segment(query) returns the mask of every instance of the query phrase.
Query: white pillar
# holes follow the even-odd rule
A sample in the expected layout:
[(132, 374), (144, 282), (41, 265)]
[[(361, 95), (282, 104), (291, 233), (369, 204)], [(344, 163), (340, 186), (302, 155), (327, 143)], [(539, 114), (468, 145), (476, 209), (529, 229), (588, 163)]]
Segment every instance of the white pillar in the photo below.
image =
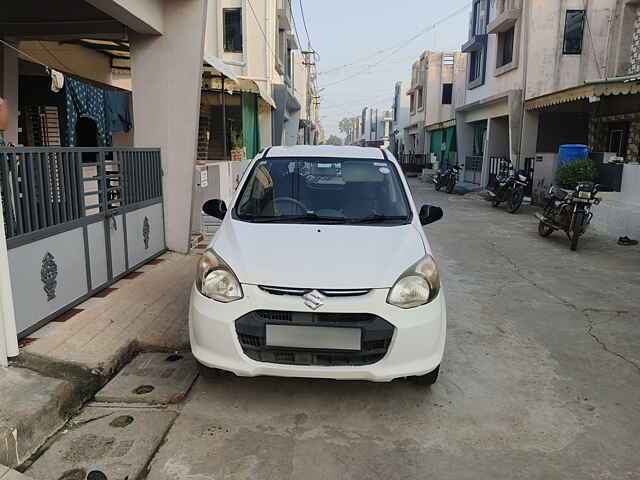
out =
[(165, 227), (167, 247), (172, 250), (185, 253), (189, 251), (191, 230), (190, 217), (196, 157), (202, 71), (206, 18), (207, 0), (176, 0), (165, 3), (163, 36), (142, 35), (130, 32), (132, 78), (133, 86), (133, 112), (135, 124), (134, 143), (136, 147), (160, 147), (162, 156)]
[(13, 357), (18, 355), (17, 335), (10, 277), (9, 272), (8, 253), (6, 243), (3, 210), (0, 205), (0, 367), (7, 367), (7, 357)]

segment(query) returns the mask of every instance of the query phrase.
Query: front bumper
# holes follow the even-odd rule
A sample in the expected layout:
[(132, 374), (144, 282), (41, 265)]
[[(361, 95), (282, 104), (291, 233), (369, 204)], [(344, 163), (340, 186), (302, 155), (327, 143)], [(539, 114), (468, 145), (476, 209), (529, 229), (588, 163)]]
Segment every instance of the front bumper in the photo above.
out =
[(427, 305), (405, 310), (385, 303), (389, 289), (375, 289), (365, 295), (350, 297), (329, 297), (318, 311), (326, 313), (367, 313), (376, 315), (395, 327), (388, 350), (382, 359), (369, 365), (321, 366), (313, 365), (295, 365), (257, 361), (252, 359), (244, 353), (236, 331), (236, 320), (254, 311), (265, 310), (300, 312), (310, 312), (301, 297), (290, 295), (275, 295), (264, 291), (253, 285), (243, 285), (244, 299), (226, 304), (203, 297), (193, 286), (191, 296), (189, 314), (189, 328), (192, 352), (199, 362), (209, 367), (230, 371), (240, 376), (257, 376), (261, 375), (340, 379), (358, 379), (376, 381), (389, 381), (395, 378), (427, 374), (440, 364), (443, 355), (446, 332), (446, 310), (443, 292), (433, 301)]

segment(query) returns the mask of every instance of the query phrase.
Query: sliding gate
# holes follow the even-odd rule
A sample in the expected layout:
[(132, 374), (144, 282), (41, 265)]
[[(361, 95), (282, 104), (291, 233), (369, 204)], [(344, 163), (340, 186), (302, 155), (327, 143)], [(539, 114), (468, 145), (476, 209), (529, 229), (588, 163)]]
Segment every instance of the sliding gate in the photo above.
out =
[(0, 182), (17, 327), (20, 338), (25, 336), (119, 279), (165, 250), (162, 192), (162, 173), (159, 149), (103, 148), (0, 148)]

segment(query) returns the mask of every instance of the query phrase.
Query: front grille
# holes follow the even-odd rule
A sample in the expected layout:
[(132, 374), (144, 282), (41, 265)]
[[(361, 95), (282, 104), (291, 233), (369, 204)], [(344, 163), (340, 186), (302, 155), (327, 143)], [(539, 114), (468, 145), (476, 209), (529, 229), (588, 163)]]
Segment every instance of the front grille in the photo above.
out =
[[(322, 294), (328, 297), (341, 297), (358, 296), (365, 295), (371, 291), (368, 289), (316, 289)], [(269, 293), (276, 295), (288, 295), (301, 296), (312, 291), (314, 289), (308, 289), (284, 287), (262, 286), (262, 284), (259, 288)]]
[[(236, 330), (243, 352), (255, 361), (280, 364), (327, 366), (355, 366), (372, 364), (380, 360), (386, 355), (396, 328), (385, 320), (373, 314), (357, 313), (296, 312), (268, 310), (258, 310), (245, 315), (236, 320)], [(266, 345), (266, 324), (313, 326), (361, 328), (361, 348), (357, 351), (279, 347), (270, 347)]]

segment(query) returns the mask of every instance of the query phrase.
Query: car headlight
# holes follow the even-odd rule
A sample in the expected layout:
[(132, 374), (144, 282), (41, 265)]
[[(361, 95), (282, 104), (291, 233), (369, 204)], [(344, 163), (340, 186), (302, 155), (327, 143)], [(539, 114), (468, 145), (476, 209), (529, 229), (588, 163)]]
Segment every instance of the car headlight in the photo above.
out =
[(429, 303), (437, 296), (440, 289), (440, 282), (438, 269), (434, 259), (428, 254), (406, 270), (397, 280), (389, 292), (387, 299), (387, 303), (405, 309), (413, 308), (419, 306)]
[(202, 295), (220, 302), (229, 303), (243, 298), (243, 292), (240, 283), (231, 268), (212, 250), (208, 249), (202, 256), (198, 263), (196, 279), (196, 286), (198, 290)]

